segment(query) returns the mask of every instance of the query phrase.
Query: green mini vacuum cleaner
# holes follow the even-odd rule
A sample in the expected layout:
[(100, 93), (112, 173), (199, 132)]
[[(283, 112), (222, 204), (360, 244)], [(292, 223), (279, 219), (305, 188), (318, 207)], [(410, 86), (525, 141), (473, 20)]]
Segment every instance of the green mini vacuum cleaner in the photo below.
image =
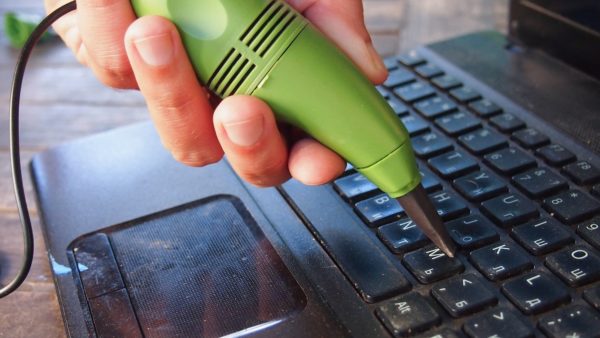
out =
[(223, 98), (232, 95), (240, 94), (258, 97), (270, 105), (278, 119), (300, 128), (343, 157), (365, 176), (391, 197), (397, 198), (406, 212), (440, 249), (452, 257), (454, 246), (420, 183), (421, 179), (407, 131), (386, 101), (370, 82), (344, 54), (301, 15), (284, 2), (277, 0), (132, 0), (133, 7), (138, 16), (159, 15), (171, 20), (178, 28), (190, 59), (200, 80), (213, 92)]

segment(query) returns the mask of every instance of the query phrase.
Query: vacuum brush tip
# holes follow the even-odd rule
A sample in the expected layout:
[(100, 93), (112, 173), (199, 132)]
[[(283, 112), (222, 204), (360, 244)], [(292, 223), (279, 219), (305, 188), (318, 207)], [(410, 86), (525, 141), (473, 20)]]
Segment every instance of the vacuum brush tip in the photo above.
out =
[(456, 248), (435, 208), (427, 195), (425, 189), (419, 184), (417, 187), (407, 194), (397, 199), (406, 213), (432, 242), (449, 257), (455, 257)]

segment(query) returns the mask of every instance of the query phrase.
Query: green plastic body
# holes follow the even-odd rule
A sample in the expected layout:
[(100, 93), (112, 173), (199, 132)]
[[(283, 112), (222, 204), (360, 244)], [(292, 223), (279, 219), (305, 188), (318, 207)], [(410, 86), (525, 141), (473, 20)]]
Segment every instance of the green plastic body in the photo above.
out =
[(276, 0), (132, 0), (137, 15), (161, 15), (173, 21), (179, 29), (188, 53), (200, 80), (221, 97), (237, 94), (253, 95), (267, 102), (280, 120), (301, 128), (317, 140), (339, 154), (381, 189), (392, 197), (400, 197), (414, 189), (420, 183), (421, 177), (417, 168), (408, 133), (389, 105), (370, 82), (342, 52), (288, 5)]

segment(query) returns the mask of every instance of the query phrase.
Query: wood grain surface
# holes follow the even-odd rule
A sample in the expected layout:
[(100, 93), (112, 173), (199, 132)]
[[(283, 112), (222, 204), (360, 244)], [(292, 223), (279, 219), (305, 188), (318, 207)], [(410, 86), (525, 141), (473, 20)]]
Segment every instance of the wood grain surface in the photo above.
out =
[[(21, 116), (22, 144), (24, 169), (33, 154), (62, 143), (84, 136), (143, 120), (148, 119), (142, 95), (134, 91), (119, 91), (103, 87), (87, 68), (79, 65), (68, 49), (57, 40), (39, 47), (34, 54), (25, 78)], [(385, 56), (413, 48), (420, 44), (443, 39), (467, 32), (488, 29), (505, 31), (508, 0), (365, 0), (364, 5), (367, 25), (379, 52)], [(27, 193), (34, 223), (36, 250), (32, 270), (25, 284), (15, 293), (0, 301), (0, 337), (64, 337), (65, 333), (35, 206), (29, 177), (26, 177)], [(18, 216), (14, 200), (10, 175), (8, 149), (8, 106), (10, 81), (18, 52), (10, 47), (4, 35), (3, 14), (8, 11), (43, 14), (42, 0), (0, 1), (0, 110), (0, 284), (11, 279), (21, 261), (22, 247)]]

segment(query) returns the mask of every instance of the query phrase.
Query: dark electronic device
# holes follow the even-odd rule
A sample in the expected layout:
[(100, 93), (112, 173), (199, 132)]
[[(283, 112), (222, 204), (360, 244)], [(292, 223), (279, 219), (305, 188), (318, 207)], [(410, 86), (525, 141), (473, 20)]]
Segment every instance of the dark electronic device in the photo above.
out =
[[(293, 180), (275, 189), (258, 189), (239, 180), (225, 161), (200, 170), (179, 165), (163, 150), (151, 125), (146, 123), (115, 130), (58, 147), (34, 157), (31, 167), (54, 276), (67, 331), (70, 336), (185, 336), (324, 337), (343, 336), (366, 337), (487, 337), (498, 336), (597, 337), (600, 330), (600, 88), (596, 58), (569, 58), (599, 44), (597, 22), (588, 15), (599, 8), (593, 1), (569, 1), (570, 7), (556, 7), (565, 1), (511, 1), (511, 30), (508, 38), (494, 32), (480, 32), (428, 45), (406, 54), (385, 59), (391, 76), (379, 90), (407, 127), (423, 178), (422, 182), (459, 250), (453, 259), (434, 247), (395, 203), (352, 168), (330, 185), (309, 188)], [(556, 25), (570, 26), (568, 41), (594, 41), (564, 45), (563, 53), (546, 47)], [(575, 5), (589, 6), (579, 12)]]

